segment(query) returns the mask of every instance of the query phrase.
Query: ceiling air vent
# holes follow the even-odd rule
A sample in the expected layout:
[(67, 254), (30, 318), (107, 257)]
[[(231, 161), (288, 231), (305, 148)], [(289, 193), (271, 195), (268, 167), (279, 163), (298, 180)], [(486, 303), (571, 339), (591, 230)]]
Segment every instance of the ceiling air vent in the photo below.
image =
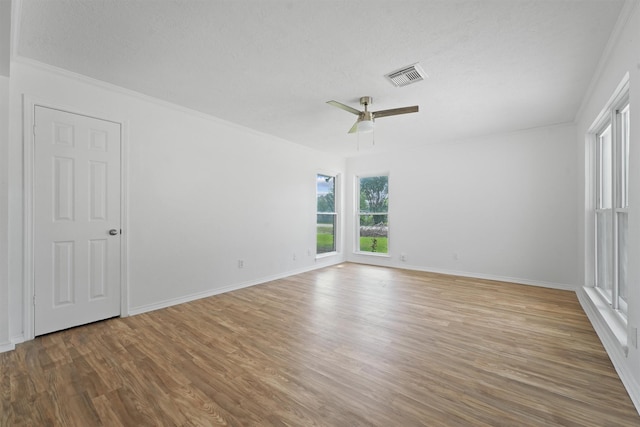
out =
[(392, 84), (397, 87), (400, 87), (421, 81), (428, 77), (424, 71), (418, 63), (416, 63), (385, 75), (386, 78), (389, 79)]

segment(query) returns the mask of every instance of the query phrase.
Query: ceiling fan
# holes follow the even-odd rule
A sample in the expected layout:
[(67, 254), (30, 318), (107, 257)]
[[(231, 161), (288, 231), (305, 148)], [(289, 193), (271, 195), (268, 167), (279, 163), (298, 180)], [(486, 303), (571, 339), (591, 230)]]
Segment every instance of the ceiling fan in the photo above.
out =
[(358, 118), (348, 133), (363, 132), (369, 132), (373, 130), (373, 124), (375, 119), (378, 118), (396, 115), (418, 112), (419, 110), (419, 106), (413, 106), (369, 112), (367, 107), (373, 103), (372, 97), (366, 96), (360, 97), (360, 104), (364, 106), (364, 111), (360, 111), (356, 109), (336, 101), (327, 101), (327, 103), (358, 116)]

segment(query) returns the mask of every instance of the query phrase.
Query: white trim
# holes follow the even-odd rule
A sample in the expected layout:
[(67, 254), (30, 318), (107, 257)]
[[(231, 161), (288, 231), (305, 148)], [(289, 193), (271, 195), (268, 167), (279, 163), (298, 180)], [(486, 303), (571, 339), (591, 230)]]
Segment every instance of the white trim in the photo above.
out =
[(360, 256), (360, 255), (365, 256), (377, 257), (382, 258), (389, 258), (393, 257), (387, 252), (387, 253), (376, 252), (364, 251), (359, 250), (353, 252), (353, 255)]
[(627, 332), (628, 323), (625, 317), (620, 311), (613, 308), (611, 303), (603, 290), (598, 288), (588, 286), (590, 287), (583, 287), (582, 290), (589, 298), (593, 306), (598, 312), (607, 325), (612, 334), (613, 334), (618, 342), (618, 344), (622, 349), (626, 357), (628, 355)]
[(35, 101), (23, 94), (23, 209), (23, 324), (23, 335), (24, 339), (29, 340), (35, 338), (34, 325), (34, 313), (32, 301), (34, 293), (34, 272), (33, 209), (33, 204), (34, 190), (33, 186), (34, 168), (33, 164), (34, 160), (34, 139), (33, 134)]
[(121, 311), (120, 316), (125, 317), (129, 316), (129, 304), (130, 300), (129, 283), (129, 237), (129, 172), (129, 131), (130, 127), (128, 119), (120, 121), (121, 137), (121, 201), (121, 226), (122, 230), (121, 237), (121, 262), (120, 264), (121, 270), (120, 274), (121, 278)]
[(129, 316), (128, 304), (129, 300), (128, 267), (128, 190), (128, 121), (99, 113), (88, 112), (84, 110), (58, 104), (23, 94), (23, 209), (23, 258), (23, 340), (30, 340), (35, 337), (33, 300), (34, 290), (34, 236), (33, 232), (34, 222), (33, 200), (35, 192), (34, 185), (34, 147), (35, 143), (33, 129), (35, 125), (34, 118), (35, 107), (38, 106), (112, 122), (120, 125), (121, 149), (121, 226), (123, 230), (121, 237), (121, 291), (120, 316)]
[[(219, 125), (224, 126), (244, 132), (260, 138), (268, 138), (272, 140), (276, 140), (309, 153), (318, 153), (319, 150), (270, 134), (265, 133), (215, 116), (168, 101), (147, 95), (113, 84), (44, 63), (26, 57), (16, 56), (13, 60), (13, 62), (31, 67), (65, 78), (71, 79), (77, 82), (93, 86), (110, 92), (119, 94), (130, 97), (194, 117), (206, 120)], [(100, 114), (94, 117), (101, 117)]]
[[(640, 385), (628, 367), (626, 362), (628, 347), (621, 344), (619, 337), (620, 331), (613, 331), (610, 324), (605, 317), (608, 310), (603, 310), (599, 307), (597, 299), (592, 298), (591, 294), (595, 289), (588, 287), (582, 287), (576, 293), (579, 301), (604, 347), (616, 371), (627, 391), (638, 412), (640, 413)], [(626, 331), (624, 331), (625, 335), (624, 340), (626, 344)]]
[[(321, 171), (315, 173), (314, 188), (316, 196), (315, 202), (316, 208), (316, 219), (313, 224), (314, 228), (313, 234), (316, 240), (314, 254), (315, 252), (315, 259), (320, 259), (332, 256), (335, 256), (342, 252), (340, 249), (342, 244), (342, 231), (343, 215), (341, 199), (342, 199), (342, 183), (341, 174), (338, 172), (325, 172)], [(334, 238), (334, 251), (317, 254), (317, 215), (322, 214), (317, 211), (317, 199), (318, 175), (328, 176), (334, 178), (334, 212), (326, 214), (332, 215), (331, 214), (335, 215)]]
[(16, 345), (24, 342), (25, 340), (23, 335), (12, 337), (11, 337), (9, 342), (4, 343), (0, 344), (0, 353), (15, 350)]
[[(433, 273), (463, 277), (475, 279), (497, 281), (524, 285), (535, 286), (560, 290), (575, 291), (576, 286), (561, 283), (527, 279), (471, 272), (436, 268), (410, 265), (403, 263), (400, 265), (383, 265), (386, 267), (431, 273)], [(369, 263), (352, 260), (347, 261), (362, 264), (367, 264)]]
[[(322, 259), (334, 256), (336, 256), (339, 254), (337, 250), (335, 251), (318, 254), (316, 252), (315, 259)], [(335, 239), (335, 236), (334, 237)]]
[(611, 110), (618, 104), (622, 102), (629, 97), (630, 76), (628, 70), (624, 75), (611, 96), (609, 98), (600, 112), (589, 127), (587, 133), (596, 135), (602, 126), (603, 127), (609, 120), (613, 125)]
[(6, 342), (4, 343), (0, 343), (0, 353), (11, 351), (13, 351), (15, 348), (15, 344), (11, 342)]
[[(630, 75), (627, 71), (602, 109), (591, 124), (585, 136), (585, 156), (590, 156), (591, 163), (585, 165), (585, 201), (589, 202), (585, 207), (585, 214), (594, 220), (589, 226), (589, 221), (585, 221), (585, 238), (591, 239), (593, 243), (592, 252), (587, 252), (585, 247), (585, 277), (589, 277), (589, 282), (593, 282), (594, 288), (598, 283), (598, 243), (599, 239), (597, 226), (599, 213), (611, 211), (611, 229), (606, 232), (611, 235), (613, 255), (612, 264), (613, 268), (610, 300), (614, 309), (618, 310), (620, 301), (619, 296), (618, 248), (618, 212), (629, 210), (625, 208), (615, 208), (618, 204), (619, 168), (618, 162), (619, 148), (619, 122), (616, 116), (616, 110), (629, 104)], [(600, 155), (599, 136), (606, 128), (610, 128), (612, 189), (611, 187), (612, 206), (608, 208), (600, 208), (601, 201), (600, 176)], [(593, 275), (593, 281), (589, 275), (590, 270)]]
[(129, 315), (135, 315), (197, 300), (249, 287), (300, 274), (326, 267), (343, 263), (345, 261), (340, 259), (330, 263), (324, 264), (320, 266), (315, 266), (306, 267), (274, 275), (263, 277), (248, 281), (229, 285), (218, 288), (166, 300), (150, 304), (130, 308)]
[(605, 69), (609, 62), (612, 54), (619, 41), (621, 36), (636, 8), (640, 2), (636, 0), (626, 0), (622, 7), (612, 31), (594, 72), (589, 85), (584, 95), (581, 103), (574, 117), (573, 123), (576, 123), (583, 114), (588, 102), (592, 97), (596, 86), (599, 82)]

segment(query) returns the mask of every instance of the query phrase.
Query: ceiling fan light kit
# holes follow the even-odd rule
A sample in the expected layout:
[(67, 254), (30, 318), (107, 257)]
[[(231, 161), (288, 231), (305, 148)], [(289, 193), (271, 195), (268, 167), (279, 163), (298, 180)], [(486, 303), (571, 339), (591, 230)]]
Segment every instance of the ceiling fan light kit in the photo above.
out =
[(357, 128), (357, 132), (361, 133), (365, 133), (372, 132), (374, 128), (374, 124), (373, 120), (363, 120), (358, 123)]
[(371, 96), (364, 96), (360, 98), (360, 104), (364, 106), (364, 110), (360, 111), (354, 108), (333, 100), (326, 102), (329, 104), (358, 116), (358, 118), (348, 133), (361, 133), (373, 131), (375, 118), (418, 112), (419, 110), (419, 106), (404, 107), (392, 109), (376, 111), (372, 112), (368, 110), (368, 106), (374, 102)]

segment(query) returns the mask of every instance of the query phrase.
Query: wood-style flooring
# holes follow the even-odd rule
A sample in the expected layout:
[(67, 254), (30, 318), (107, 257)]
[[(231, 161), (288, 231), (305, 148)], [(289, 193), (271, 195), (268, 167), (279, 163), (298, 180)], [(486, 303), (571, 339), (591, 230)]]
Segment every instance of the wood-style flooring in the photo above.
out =
[(17, 346), (15, 351), (0, 354), (0, 426), (384, 426), (640, 426), (640, 418), (573, 292), (434, 274), (352, 264), (344, 264), (128, 318), (118, 318), (43, 336)]

